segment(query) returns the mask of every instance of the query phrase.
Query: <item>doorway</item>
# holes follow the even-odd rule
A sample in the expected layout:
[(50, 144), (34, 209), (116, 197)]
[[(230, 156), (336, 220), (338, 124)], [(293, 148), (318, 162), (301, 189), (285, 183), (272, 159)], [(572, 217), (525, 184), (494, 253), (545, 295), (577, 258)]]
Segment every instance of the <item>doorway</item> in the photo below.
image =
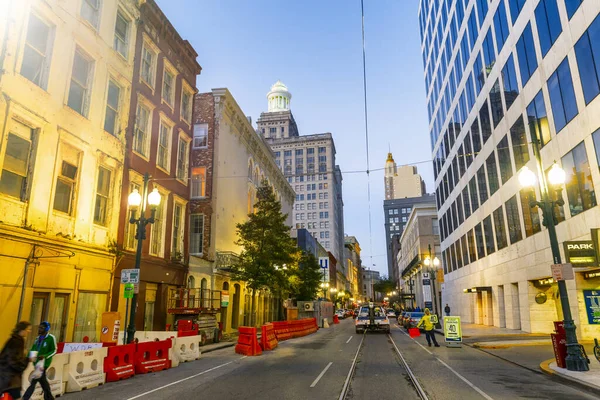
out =
[(29, 336), (27, 347), (29, 348), (33, 343), (37, 334), (40, 323), (48, 319), (48, 315), (49, 293), (41, 292), (34, 292), (32, 302), (30, 317), (30, 322), (32, 326), (32, 332), (35, 333)]
[(68, 304), (69, 294), (58, 293), (54, 295), (54, 300), (50, 306), (51, 308), (50, 316), (53, 333), (59, 342), (65, 342), (66, 329), (68, 320)]
[[(228, 282), (224, 282), (222, 288), (222, 299), (221, 297), (222, 304), (226, 299), (227, 301), (227, 306), (225, 306), (221, 305), (221, 318), (222, 328), (223, 332), (227, 331), (228, 323), (227, 325), (229, 294), (229, 284)], [(228, 297), (223, 297), (226, 296)]]

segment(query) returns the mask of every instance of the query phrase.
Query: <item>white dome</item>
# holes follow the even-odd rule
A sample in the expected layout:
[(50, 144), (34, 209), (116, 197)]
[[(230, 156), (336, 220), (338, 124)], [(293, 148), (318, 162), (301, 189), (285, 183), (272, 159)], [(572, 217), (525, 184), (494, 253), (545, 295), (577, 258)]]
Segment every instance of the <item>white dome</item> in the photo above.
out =
[(267, 95), (268, 101), (268, 111), (271, 112), (286, 111), (290, 109), (290, 103), (292, 95), (285, 84), (284, 84), (279, 80), (274, 84), (273, 84), (270, 91)]

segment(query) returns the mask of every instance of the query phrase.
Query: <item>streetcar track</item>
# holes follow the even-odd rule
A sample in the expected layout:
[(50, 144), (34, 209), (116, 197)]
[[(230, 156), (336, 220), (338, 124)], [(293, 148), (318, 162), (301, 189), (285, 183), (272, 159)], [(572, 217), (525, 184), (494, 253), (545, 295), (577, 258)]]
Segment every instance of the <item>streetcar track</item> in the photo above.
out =
[[(401, 362), (401, 366), (406, 370), (408, 379), (421, 399), (424, 400), (429, 400), (425, 391), (421, 385), (394, 341), (391, 334), (387, 334), (387, 338), (393, 346), (395, 356), (396, 354)], [(355, 373), (359, 355), (365, 342), (366, 332), (364, 332), (356, 352), (338, 400), (346, 400), (350, 392), (351, 384)]]

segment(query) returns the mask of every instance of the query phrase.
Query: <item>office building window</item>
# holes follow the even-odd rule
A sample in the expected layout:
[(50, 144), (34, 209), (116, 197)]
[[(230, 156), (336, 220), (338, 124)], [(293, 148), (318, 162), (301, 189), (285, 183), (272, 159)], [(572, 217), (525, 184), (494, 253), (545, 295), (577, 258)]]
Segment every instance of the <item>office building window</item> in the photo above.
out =
[(89, 106), (90, 91), (92, 78), (93, 61), (78, 48), (77, 47), (74, 57), (69, 91), (68, 100), (68, 106), (85, 117), (87, 117)]
[(513, 152), (513, 156), (515, 161), (515, 166), (518, 172), (529, 160), (530, 158), (528, 147), (528, 142), (523, 119), (522, 117), (519, 117), (513, 125), (510, 130), (511, 139)]
[(497, 47), (498, 53), (500, 53), (509, 35), (509, 30), (506, 11), (505, 5), (503, 1), (501, 1), (498, 7), (494, 16), (494, 24), (496, 40)]
[(494, 231), (492, 225), (492, 219), (491, 215), (486, 217), (483, 221), (483, 225), (485, 241), (486, 245), (486, 252), (488, 256), (496, 251), (495, 245), (494, 236)]
[(200, 214), (191, 214), (190, 217), (190, 249), (189, 251), (191, 255), (201, 255), (203, 252), (203, 237), (204, 219), (204, 215)]
[(499, 183), (496, 160), (494, 152), (492, 152), (486, 161), (486, 165), (487, 173), (489, 188), (489, 195), (491, 196), (498, 190), (500, 185)]
[(506, 247), (507, 243), (506, 228), (504, 220), (503, 209), (501, 205), (493, 212), (494, 226), (496, 235), (496, 239), (497, 249), (500, 250)]
[(105, 226), (107, 225), (107, 219), (111, 182), (111, 171), (103, 167), (99, 167), (98, 172), (96, 195), (94, 213), (94, 223)]
[(522, 84), (523, 88), (537, 68), (538, 64), (535, 52), (534, 44), (531, 26), (531, 23), (528, 23), (521, 36), (518, 41), (516, 46)]
[(477, 187), (476, 177), (474, 177), (470, 180), (469, 184), (470, 198), (470, 202), (472, 209), (473, 214), (479, 207), (479, 200), (478, 196)]
[(6, 146), (4, 161), (2, 167), (0, 182), (0, 192), (26, 202), (27, 196), (28, 178), (32, 176), (30, 168), (33, 132), (30, 128), (12, 120), (10, 121), (14, 124), (14, 128), (8, 135)]
[(193, 96), (193, 92), (187, 88), (187, 84), (182, 91), (180, 110), (180, 115), (183, 120), (189, 124), (191, 124), (192, 118), (192, 110)]
[(138, 104), (137, 109), (135, 130), (134, 145), (134, 151), (144, 156), (148, 157), (148, 145), (150, 137), (149, 126), (150, 112), (148, 108), (141, 104)]
[(127, 59), (128, 58), (129, 36), (129, 29), (130, 21), (124, 17), (120, 11), (118, 11), (115, 26), (115, 32), (113, 48), (120, 54)]
[[(484, 56), (485, 68), (486, 77), (491, 71), (491, 69), (496, 59), (496, 55), (493, 41), (492, 32), (492, 28), (490, 27), (483, 42), (482, 47), (483, 52)], [(483, 0), (486, 1), (488, 0)]]
[(482, 223), (477, 223), (474, 228), (474, 232), (478, 257), (480, 259), (486, 256), (486, 251), (483, 233), (482, 227)]
[(535, 14), (538, 33), (542, 55), (544, 58), (562, 31), (562, 28), (557, 4), (557, 0), (541, 0), (535, 10)]
[(551, 140), (551, 136), (548, 121), (546, 109), (542, 91), (540, 90), (533, 100), (527, 107), (527, 112), (528, 122), (532, 136), (532, 141), (535, 137), (539, 142), (541, 148)]
[(505, 202), (505, 206), (507, 218), (508, 228), (508, 233), (511, 245), (512, 244), (522, 240), (522, 236), (521, 225), (519, 216), (518, 203), (516, 195), (515, 195)]
[(162, 257), (164, 252), (164, 246), (163, 241), (164, 237), (166, 200), (164, 195), (161, 196), (164, 200), (160, 202), (159, 206), (156, 207), (154, 223), (151, 225), (150, 232), (150, 245), (149, 254), (157, 256)]
[(178, 142), (177, 165), (176, 171), (176, 175), (177, 179), (184, 181), (187, 179), (189, 154), (188, 147), (188, 142), (180, 136)]
[(56, 183), (56, 187), (54, 203), (53, 209), (70, 215), (73, 210), (73, 203), (76, 192), (76, 187), (78, 175), (78, 167), (76, 162), (70, 162), (62, 160), (60, 171)]
[(477, 177), (478, 187), (479, 193), (480, 205), (482, 205), (487, 201), (488, 197), (487, 184), (486, 185), (487, 180), (486, 179), (485, 167), (486, 166), (482, 165), (477, 172)]
[(485, 70), (482, 60), (481, 55), (478, 51), (478, 53), (473, 66), (473, 75), (476, 89), (476, 93), (478, 96), (485, 82), (486, 72), (486, 68)]
[(600, 46), (597, 44), (600, 43), (600, 15), (598, 15), (575, 45), (575, 52), (585, 101), (588, 105), (600, 92)]
[(522, 211), (526, 237), (529, 237), (536, 233), (541, 232), (541, 227), (539, 214), (537, 206), (532, 208), (530, 205), (531, 201), (536, 201), (536, 196), (534, 188), (528, 188), (526, 189), (522, 189), (519, 194), (520, 196)]
[(80, 12), (80, 15), (86, 20), (98, 31), (101, 4), (101, 0), (83, 0)]
[(152, 88), (154, 88), (154, 81), (157, 55), (154, 51), (150, 49), (146, 43), (144, 43), (142, 50), (141, 75), (142, 80), (146, 83)]
[(191, 186), (191, 198), (202, 198), (206, 196), (206, 167), (192, 167)]
[(193, 131), (193, 148), (202, 148), (207, 147), (208, 124), (194, 124)]
[(494, 128), (496, 128), (504, 116), (504, 110), (502, 100), (502, 90), (500, 86), (500, 82), (498, 77), (490, 92), (490, 104), (492, 113), (492, 117)]
[(174, 103), (175, 81), (175, 74), (165, 67), (163, 75), (162, 98), (169, 106), (173, 107)]
[(118, 114), (120, 98), (120, 93), (121, 89), (113, 80), (109, 80), (107, 98), (106, 105), (104, 126), (104, 130), (114, 135), (118, 135)]
[(465, 220), (471, 215), (470, 196), (469, 198), (468, 186), (465, 186), (465, 187), (462, 192), (463, 209), (464, 211)]
[(473, 149), (473, 157), (475, 158), (479, 153), (481, 151), (482, 145), (480, 132), (479, 121), (476, 117), (471, 128), (471, 134)]
[(504, 91), (504, 96), (507, 110), (510, 108), (518, 96), (519, 92), (517, 81), (515, 68), (514, 63), (513, 55), (511, 54), (507, 60), (502, 70), (502, 79)]
[(170, 169), (170, 160), (171, 140), (171, 136), (172, 128), (163, 121), (161, 119), (160, 125), (158, 142), (157, 165), (167, 171), (171, 170)]
[(505, 135), (500, 141), (497, 147), (498, 159), (500, 170), (500, 175), (502, 184), (506, 184), (506, 183), (513, 175), (513, 169), (511, 160), (509, 144), (508, 139), (508, 135)]
[(49, 68), (51, 61), (51, 52), (53, 37), (53, 28), (52, 28), (33, 14), (30, 14), (23, 54), (23, 60), (21, 65), (20, 74), (43, 89), (47, 89), (47, 83)]
[[(136, 248), (136, 238), (135, 240), (136, 233), (136, 229), (135, 225), (127, 222), (125, 225), (125, 237), (124, 246), (126, 249), (133, 250)], [(135, 190), (142, 191), (141, 187), (138, 183), (132, 182), (130, 184), (130, 189), (129, 194)]]
[(471, 263), (476, 261), (477, 259), (477, 251), (475, 243), (474, 231), (473, 230), (469, 230), (466, 235), (467, 241), (468, 252), (469, 258)]
[(592, 179), (590, 167), (587, 156), (584, 142), (582, 142), (562, 158), (562, 166), (566, 173), (566, 179), (565, 184), (571, 215), (572, 217), (597, 205)]
[(486, 16), (488, 11), (488, 0), (476, 0), (477, 9), (479, 20), (479, 26), (481, 27)]
[(492, 131), (490, 116), (489, 112), (487, 98), (481, 108), (479, 114), (479, 119), (481, 130), (483, 143), (485, 144), (490, 137), (491, 137)]
[(548, 88), (551, 106), (552, 108), (556, 132), (560, 132), (578, 113), (570, 69), (567, 56), (565, 58), (554, 73), (548, 78)]
[(478, 29), (475, 12), (475, 8), (472, 8), (471, 11), (468, 21), (467, 27), (468, 27), (469, 38), (470, 42), (470, 48), (472, 49), (476, 42), (478, 37)]
[(565, 5), (567, 10), (568, 18), (571, 19), (571, 18), (577, 10), (583, 1), (584, 0), (565, 0)]

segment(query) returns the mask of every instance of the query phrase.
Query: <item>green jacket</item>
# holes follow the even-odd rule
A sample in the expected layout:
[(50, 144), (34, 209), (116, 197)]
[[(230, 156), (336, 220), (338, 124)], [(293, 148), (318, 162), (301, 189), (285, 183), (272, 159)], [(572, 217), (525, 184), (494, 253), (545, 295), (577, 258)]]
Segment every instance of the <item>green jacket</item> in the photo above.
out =
[[(39, 342), (39, 337), (35, 339), (35, 341), (31, 348), (32, 351), (38, 351), (38, 359), (43, 356), (44, 360), (44, 368), (47, 369), (50, 367), (52, 361), (52, 357), (56, 354), (57, 350), (56, 341), (55, 337), (51, 334), (47, 334), (42, 340), (41, 345)], [(34, 363), (38, 361), (36, 360)]]

